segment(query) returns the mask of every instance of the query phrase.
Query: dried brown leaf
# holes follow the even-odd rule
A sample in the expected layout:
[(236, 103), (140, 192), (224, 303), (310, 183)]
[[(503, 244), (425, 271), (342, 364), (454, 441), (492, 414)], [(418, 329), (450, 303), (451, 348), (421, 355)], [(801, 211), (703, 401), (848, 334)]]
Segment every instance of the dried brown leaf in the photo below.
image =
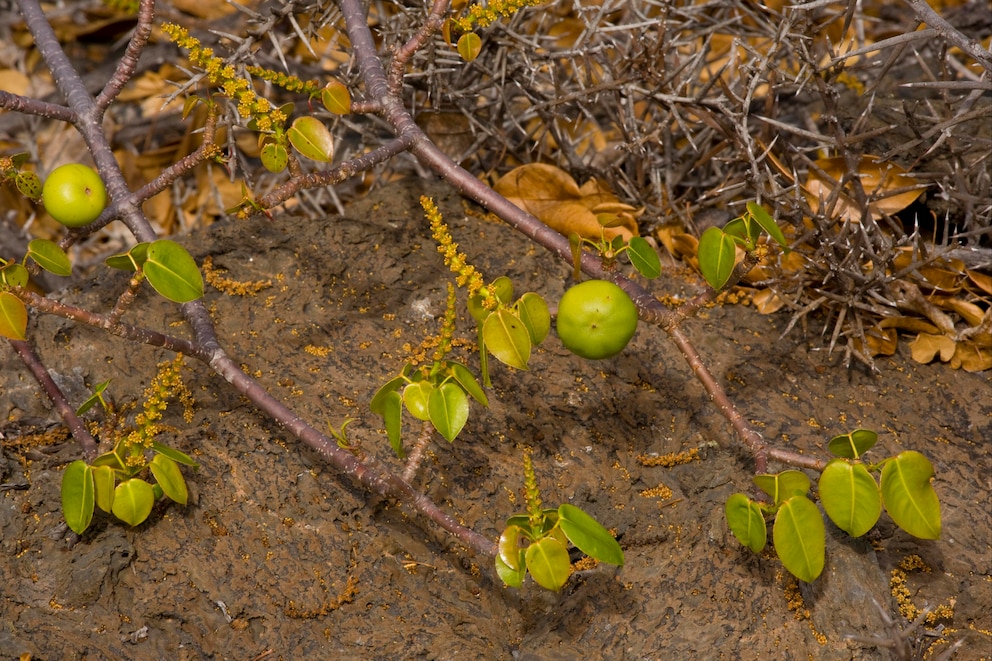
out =
[(911, 354), (914, 361), (924, 364), (930, 363), (938, 354), (943, 362), (948, 362), (954, 356), (957, 344), (954, 339), (945, 335), (938, 335), (927, 333), (920, 333), (915, 340), (909, 343)]
[(763, 289), (754, 294), (751, 299), (757, 311), (762, 314), (771, 314), (777, 311), (783, 307), (785, 302), (777, 293), (770, 289)]
[[(909, 177), (904, 169), (894, 163), (881, 161), (877, 156), (864, 155), (859, 162), (857, 175), (866, 194), (869, 198), (869, 214), (874, 218), (897, 213), (914, 202), (922, 194), (922, 189), (913, 178)], [(815, 163), (829, 178), (812, 169), (808, 174), (804, 190), (811, 208), (818, 213), (827, 209), (821, 209), (821, 204), (826, 204), (834, 193), (836, 183), (842, 180), (847, 171), (846, 161), (843, 157), (819, 158)], [(854, 197), (849, 183), (840, 193), (833, 210), (835, 217), (848, 221), (860, 221), (862, 209)]]
[(494, 186), (494, 190), (560, 233), (566, 235), (574, 232), (585, 238), (597, 239), (601, 237), (602, 228), (596, 218), (596, 209), (618, 209), (627, 214), (622, 225), (605, 231), (605, 236), (609, 239), (619, 235), (628, 240), (637, 234), (636, 216), (637, 210), (620, 202), (603, 184), (594, 181), (586, 183), (581, 189), (572, 177), (559, 168), (544, 164), (528, 164), (516, 168), (499, 179)]

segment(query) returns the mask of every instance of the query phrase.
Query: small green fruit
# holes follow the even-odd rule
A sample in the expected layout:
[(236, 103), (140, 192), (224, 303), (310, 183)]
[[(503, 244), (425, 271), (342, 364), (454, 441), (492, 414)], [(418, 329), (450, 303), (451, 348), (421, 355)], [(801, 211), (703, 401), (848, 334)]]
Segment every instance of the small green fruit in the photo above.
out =
[(577, 355), (589, 359), (604, 359), (618, 354), (624, 349), (636, 331), (638, 319), (638, 311), (632, 300), (622, 289), (612, 282), (600, 280), (590, 280), (574, 286), (568, 290), (560, 300), (556, 325), (558, 334), (564, 346)]
[(105, 187), (99, 175), (93, 169), (81, 164), (67, 164), (57, 168), (50, 173), (43, 186), (42, 197), (45, 208), (54, 219), (65, 226), (73, 228), (85, 226), (97, 219), (106, 206), (108, 198)]

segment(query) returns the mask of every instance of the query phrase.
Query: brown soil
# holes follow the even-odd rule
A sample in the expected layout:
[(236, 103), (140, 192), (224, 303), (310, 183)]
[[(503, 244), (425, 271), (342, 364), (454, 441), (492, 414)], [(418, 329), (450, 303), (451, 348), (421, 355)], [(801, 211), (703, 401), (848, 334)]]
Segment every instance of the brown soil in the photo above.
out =
[[(992, 658), (992, 518), (988, 507), (992, 418), (989, 376), (912, 363), (904, 353), (879, 362), (880, 375), (838, 366), (820, 347), (819, 330), (779, 337), (788, 318), (760, 316), (748, 307), (712, 308), (687, 325), (693, 339), (735, 400), (768, 439), (822, 457), (828, 438), (864, 426), (882, 434), (875, 459), (906, 449), (918, 449), (933, 460), (943, 511), (943, 539), (916, 541), (884, 518), (866, 538), (851, 540), (828, 524), (827, 567), (819, 581), (796, 590), (775, 557), (745, 552), (728, 531), (722, 509), (728, 494), (749, 488), (751, 463), (672, 345), (659, 329), (642, 327), (628, 349), (615, 359), (592, 363), (570, 355), (553, 335), (538, 349), (528, 373), (496, 366), (490, 410), (474, 406), (468, 426), (454, 444), (435, 443), (420, 480), (423, 489), (475, 530), (495, 538), (507, 516), (521, 511), (522, 448), (532, 446), (546, 505), (573, 502), (618, 532), (627, 565), (580, 571), (560, 594), (502, 587), (489, 565), (422, 520), (343, 479), (199, 364), (186, 373), (198, 401), (193, 425), (169, 411), (178, 430), (165, 442), (196, 456), (201, 468), (189, 474), (191, 505), (159, 505), (148, 522), (133, 530), (102, 515), (71, 549), (59, 511), (60, 469), (78, 455), (11, 349), (0, 349), (0, 419), (4, 420), (1, 465), (0, 656), (51, 659), (577, 659), (885, 659), (888, 653), (844, 637), (882, 635), (882, 619), (873, 599), (906, 625), (890, 592), (891, 571), (913, 553), (931, 570), (908, 573), (909, 599), (917, 606), (953, 606), (953, 615), (936, 623), (949, 641), (965, 640), (956, 659)], [(507, 272), (518, 286), (558, 300), (570, 270), (500, 224), (472, 217), (446, 188), (421, 184), (388, 188), (320, 224), (289, 218), (217, 223), (187, 240), (198, 262), (209, 255), (230, 280), (272, 282), (253, 298), (209, 290), (207, 299), (228, 348), (259, 380), (317, 426), (355, 416), (349, 432), (365, 449), (394, 464), (378, 419), (366, 408), (372, 393), (401, 367), (410, 349), (436, 330), (447, 277), (415, 201), (422, 191), (436, 196), (460, 244), (489, 278)], [(91, 385), (111, 377), (117, 398), (137, 397), (166, 354), (54, 318), (41, 318), (30, 329), (39, 351), (74, 403), (82, 401)], [(148, 294), (138, 320), (163, 328), (178, 319), (175, 307)], [(63, 293), (68, 300), (106, 306), (108, 274)], [(702, 459), (670, 468), (645, 466), (637, 457), (696, 449)], [(675, 273), (656, 284), (659, 294), (693, 291), (694, 280)]]

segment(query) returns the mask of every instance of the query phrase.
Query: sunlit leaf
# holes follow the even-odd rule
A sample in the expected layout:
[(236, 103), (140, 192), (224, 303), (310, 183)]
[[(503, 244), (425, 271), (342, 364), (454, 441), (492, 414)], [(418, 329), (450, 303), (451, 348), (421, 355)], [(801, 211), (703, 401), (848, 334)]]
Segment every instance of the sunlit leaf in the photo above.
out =
[(515, 307), (520, 319), (528, 330), (532, 344), (537, 346), (546, 338), (550, 331), (551, 325), (551, 316), (546, 302), (540, 295), (532, 292), (527, 292), (521, 296)]
[(138, 478), (132, 478), (119, 484), (115, 489), (112, 511), (116, 517), (132, 526), (136, 526), (146, 520), (153, 508), (155, 499), (153, 488), (150, 484)]
[(905, 451), (885, 462), (881, 477), (881, 492), (885, 508), (894, 522), (905, 531), (919, 538), (926, 539), (939, 539), (941, 531), (941, 516), (939, 499), (930, 481), (935, 475), (931, 462), (921, 453), (914, 451)]
[(144, 273), (148, 281), (157, 292), (165, 298), (178, 303), (184, 303), (203, 297), (203, 281), (199, 269), (189, 252), (179, 244), (170, 240), (162, 239), (152, 242), (147, 249), (147, 258), (143, 266)]
[(113, 468), (106, 466), (93, 466), (91, 469), (94, 485), (95, 502), (96, 506), (107, 513), (111, 513), (113, 504), (115, 486), (116, 482), (116, 473)]
[(460, 386), (449, 382), (431, 390), (428, 406), (430, 420), (440, 434), (451, 443), (464, 427), (469, 417), (469, 405), (466, 393)]
[(165, 495), (175, 502), (183, 505), (187, 504), (188, 494), (186, 483), (178, 464), (161, 453), (157, 453), (150, 463), (150, 469), (157, 483), (161, 488)]
[(109, 379), (94, 386), (93, 393), (76, 409), (76, 414), (81, 416), (98, 403), (103, 401), (103, 393), (112, 381)]
[(471, 397), (484, 406), (488, 406), (488, 399), (484, 391), (470, 370), (460, 363), (450, 362), (449, 366), (452, 375), (455, 380)]
[(351, 96), (348, 87), (338, 80), (332, 78), (321, 91), (321, 102), (328, 111), (334, 114), (341, 115), (350, 113), (351, 109)]
[(325, 125), (317, 118), (310, 116), (304, 116), (296, 119), (287, 131), (287, 136), (295, 149), (309, 159), (321, 162), (328, 162), (332, 160), (333, 154), (333, 137)]
[(810, 485), (809, 478), (799, 470), (787, 470), (776, 474), (761, 474), (753, 477), (753, 482), (777, 504), (795, 495), (802, 495), (808, 492)]
[(852, 459), (856, 459), (867, 452), (877, 443), (878, 437), (877, 433), (871, 430), (865, 429), (858, 429), (846, 434), (836, 436), (830, 440), (828, 447), (830, 452), (835, 456)]
[(157, 442), (152, 442), (152, 449), (156, 452), (178, 463), (190, 466), (195, 469), (199, 467), (199, 464), (194, 461), (191, 457), (182, 452), (170, 447), (161, 444)]
[(28, 285), (30, 279), (30, 275), (28, 271), (22, 264), (15, 262), (11, 262), (0, 268), (0, 283), (10, 287), (24, 287)]
[(954, 355), (957, 344), (954, 339), (946, 335), (938, 335), (926, 333), (921, 333), (909, 344), (912, 359), (917, 362), (927, 364), (939, 355), (942, 362), (949, 362)]
[(764, 548), (767, 542), (767, 526), (760, 506), (742, 493), (738, 493), (729, 497), (725, 505), (725, 515), (730, 529), (740, 543), (755, 553), (760, 553)]
[(24, 196), (36, 201), (41, 197), (43, 186), (41, 179), (37, 174), (31, 171), (19, 171), (14, 178), (16, 188)]
[(468, 62), (475, 60), (481, 52), (481, 39), (475, 32), (467, 32), (460, 37), (457, 42), (457, 50), (462, 59)]
[(818, 483), (820, 500), (826, 513), (838, 527), (854, 537), (858, 537), (868, 532), (877, 522), (881, 513), (881, 498), (878, 485), (865, 466), (859, 463), (852, 464), (842, 459), (835, 459), (829, 463), (822, 473)]
[(62, 508), (64, 517), (69, 528), (78, 534), (82, 534), (91, 523), (94, 510), (94, 482), (91, 468), (83, 460), (76, 460), (67, 465), (62, 477), (61, 490)]
[(105, 262), (108, 266), (119, 270), (134, 271), (144, 265), (147, 260), (148, 249), (151, 243), (147, 242), (142, 242), (134, 246), (126, 253), (119, 254), (108, 257)]
[(425, 421), (430, 419), (428, 403), (435, 387), (425, 380), (409, 384), (403, 389), (403, 401), (407, 409), (415, 418)]
[(776, 553), (787, 570), (797, 578), (806, 582), (812, 582), (821, 574), (825, 563), (825, 527), (821, 513), (814, 503), (804, 496), (794, 496), (783, 501), (777, 513), (773, 527), (773, 539)]
[(522, 529), (514, 525), (508, 525), (499, 538), (497, 546), (498, 552), (498, 558), (502, 560), (507, 567), (515, 571), (521, 570), (525, 568), (525, 564), (524, 553), (520, 543), (524, 533)]
[(288, 152), (284, 145), (273, 142), (267, 142), (261, 149), (259, 153), (260, 160), (265, 168), (269, 171), (275, 173), (281, 172), (288, 166)]
[(23, 302), (16, 296), (10, 292), (2, 291), (0, 295), (0, 336), (15, 340), (24, 340), (26, 336), (26, 330), (28, 318), (27, 310)]
[(54, 242), (42, 239), (32, 239), (28, 245), (27, 256), (34, 260), (43, 269), (59, 276), (71, 276), (71, 263), (65, 252)]
[(529, 545), (525, 555), (527, 568), (531, 575), (538, 584), (547, 589), (557, 591), (565, 584), (571, 572), (571, 567), (568, 552), (566, 546), (552, 537), (546, 537)]
[(495, 559), (495, 565), (497, 574), (507, 587), (520, 588), (526, 575), (526, 568), (514, 569), (510, 567), (503, 561), (501, 556), (497, 555)]
[(509, 310), (501, 309), (487, 317), (483, 326), (483, 335), (486, 347), (497, 359), (509, 366), (523, 370), (528, 369), (528, 363), (531, 351), (531, 344), (530, 333), (522, 321)]
[(562, 504), (558, 509), (559, 520), (558, 524), (571, 543), (588, 556), (607, 563), (623, 567), (624, 561), (623, 551), (612, 534), (597, 521), (583, 510), (568, 504)]
[(401, 431), (402, 411), (402, 397), (396, 389), (400, 386), (395, 382), (403, 383), (403, 379), (394, 379), (381, 388), (372, 399), (371, 410), (383, 417), (388, 439), (392, 448), (399, 458), (405, 458), (405, 453), (402, 443)]
[(756, 292), (752, 297), (751, 301), (757, 311), (762, 314), (768, 315), (778, 311), (785, 305), (785, 300), (772, 289), (768, 288)]

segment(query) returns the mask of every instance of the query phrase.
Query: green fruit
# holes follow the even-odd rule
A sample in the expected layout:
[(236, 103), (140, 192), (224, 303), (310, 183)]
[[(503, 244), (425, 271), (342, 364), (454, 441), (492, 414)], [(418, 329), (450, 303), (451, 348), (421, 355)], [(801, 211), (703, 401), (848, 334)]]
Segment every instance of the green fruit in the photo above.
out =
[(574, 286), (568, 290), (560, 300), (556, 325), (558, 334), (564, 346), (577, 355), (589, 359), (602, 359), (614, 356), (621, 352), (636, 332), (639, 312), (630, 297), (618, 286), (612, 282), (600, 280), (590, 280)]
[(67, 164), (57, 168), (50, 173), (43, 186), (42, 197), (45, 208), (54, 219), (65, 226), (74, 228), (85, 226), (97, 219), (106, 206), (108, 198), (105, 187), (99, 175), (93, 169), (81, 164)]

